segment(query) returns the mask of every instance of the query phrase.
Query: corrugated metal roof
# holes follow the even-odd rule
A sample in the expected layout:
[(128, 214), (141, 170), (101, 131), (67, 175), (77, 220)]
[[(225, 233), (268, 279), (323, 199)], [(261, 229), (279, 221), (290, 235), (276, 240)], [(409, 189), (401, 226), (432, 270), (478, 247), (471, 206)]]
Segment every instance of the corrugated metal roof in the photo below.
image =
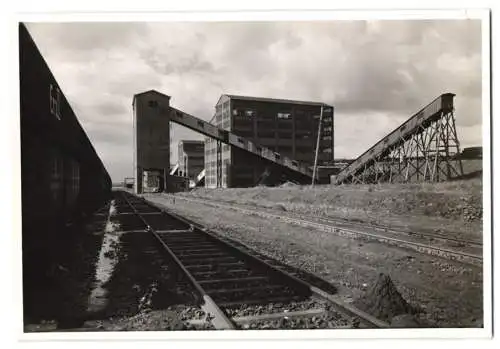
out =
[(302, 101), (283, 99), (268, 98), (262, 97), (241, 96), (239, 95), (223, 94), (226, 96), (231, 99), (245, 100), (256, 101), (266, 102), (277, 103), (296, 104), (305, 105), (315, 105), (319, 106), (326, 105), (325, 103), (309, 101)]

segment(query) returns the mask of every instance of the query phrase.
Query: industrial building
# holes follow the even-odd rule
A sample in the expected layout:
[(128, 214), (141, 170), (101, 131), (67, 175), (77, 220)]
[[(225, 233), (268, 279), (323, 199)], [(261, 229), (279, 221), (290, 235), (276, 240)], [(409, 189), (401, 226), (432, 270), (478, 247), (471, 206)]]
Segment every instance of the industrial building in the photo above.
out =
[(196, 178), (204, 168), (204, 141), (198, 140), (182, 140), (178, 142), (178, 162), (179, 166), (177, 175), (187, 177), (191, 180), (195, 180)]
[[(334, 156), (334, 130), (333, 107), (323, 103), (230, 95), (224, 94), (220, 98), (215, 107), (215, 114), (211, 122), (214, 125), (253, 142), (257, 145), (267, 148), (281, 156), (285, 156), (309, 166), (313, 166), (317, 143), (318, 145), (318, 165), (323, 167), (333, 164)], [(206, 171), (205, 186), (209, 188), (220, 187), (251, 187), (259, 184), (269, 173), (269, 167), (263, 159), (226, 144), (222, 143), (218, 161), (217, 141), (207, 137), (205, 141), (205, 167)], [(319, 119), (322, 118), (321, 135), (318, 144)]]
[(134, 119), (134, 189), (135, 193), (166, 191), (171, 192), (184, 190), (189, 184), (186, 178), (169, 175), (170, 163), (170, 119), (162, 115), (162, 110), (169, 110), (170, 97), (153, 90), (134, 95), (133, 101)]
[(273, 185), (286, 181), (304, 184), (310, 183), (314, 177), (316, 182), (329, 183), (329, 172), (315, 176), (312, 165), (316, 157), (318, 168), (326, 169), (333, 163), (333, 117), (334, 111), (333, 107), (322, 103), (232, 96), (223, 95), (217, 104), (216, 114), (211, 123), (170, 106), (170, 97), (155, 90), (151, 90), (134, 95), (134, 188), (136, 193), (165, 190), (170, 192), (182, 190), (190, 184), (188, 178), (174, 175), (180, 164), (170, 168), (170, 122), (179, 124), (214, 140), (205, 143), (205, 169), (200, 172), (193, 184), (201, 184), (209, 175), (211, 180), (207, 187), (249, 187), (260, 184)]

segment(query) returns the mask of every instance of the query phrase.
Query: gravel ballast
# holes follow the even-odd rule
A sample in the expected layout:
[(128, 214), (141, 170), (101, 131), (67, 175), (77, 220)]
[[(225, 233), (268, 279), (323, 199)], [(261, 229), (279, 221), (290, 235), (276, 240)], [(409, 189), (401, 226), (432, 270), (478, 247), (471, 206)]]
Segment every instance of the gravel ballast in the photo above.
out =
[(425, 315), (427, 323), (442, 327), (482, 327), (482, 272), (480, 268), (465, 265), (370, 241), (342, 237), (274, 220), (264, 219), (256, 216), (243, 214), (234, 210), (221, 210), (201, 204), (178, 199), (174, 205), (171, 199), (159, 196), (146, 196), (151, 201), (217, 231), (221, 235), (242, 243), (257, 251), (278, 261), (314, 274), (333, 284), (338, 289), (339, 295), (346, 301), (351, 301), (361, 295), (371, 286), (375, 284), (380, 273), (389, 275), (403, 297), (411, 304), (419, 308)]

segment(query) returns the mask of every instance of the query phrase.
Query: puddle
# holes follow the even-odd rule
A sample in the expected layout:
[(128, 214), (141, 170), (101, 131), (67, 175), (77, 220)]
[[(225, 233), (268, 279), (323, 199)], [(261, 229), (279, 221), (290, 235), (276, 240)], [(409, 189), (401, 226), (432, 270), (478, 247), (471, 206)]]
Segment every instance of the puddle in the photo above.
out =
[(108, 291), (103, 286), (110, 278), (113, 272), (115, 266), (118, 260), (117, 251), (119, 249), (119, 245), (121, 233), (118, 232), (119, 228), (119, 224), (114, 223), (110, 221), (109, 217), (110, 217), (117, 213), (114, 199), (110, 206), (110, 212), (104, 231), (104, 235), (95, 272), (96, 280), (94, 287), (89, 297), (87, 312), (96, 312), (102, 310), (108, 303), (107, 295)]

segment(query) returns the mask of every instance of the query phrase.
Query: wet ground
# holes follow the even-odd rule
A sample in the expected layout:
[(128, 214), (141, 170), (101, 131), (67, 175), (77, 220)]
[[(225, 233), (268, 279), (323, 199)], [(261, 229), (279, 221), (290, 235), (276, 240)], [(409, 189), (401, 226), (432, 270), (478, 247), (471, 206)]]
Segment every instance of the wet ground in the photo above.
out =
[[(51, 292), (64, 292), (65, 297), (52, 297), (44, 299), (44, 307), (39, 309), (38, 318), (25, 318), (25, 332), (69, 330), (102, 331), (155, 330), (167, 330), (202, 329), (211, 327), (204, 321), (205, 315), (198, 306), (192, 287), (173, 266), (167, 254), (160, 249), (153, 235), (141, 231), (124, 233), (116, 215), (109, 219), (97, 215), (92, 223), (87, 224), (85, 232), (78, 235), (79, 239), (93, 238), (94, 245), (86, 250), (87, 256), (80, 250), (71, 269), (72, 273), (67, 272), (60, 275), (56, 287), (52, 287)], [(68, 319), (66, 323), (60, 322), (64, 315)], [(56, 313), (66, 309), (63, 316)], [(84, 273), (77, 271), (85, 266)], [(191, 325), (191, 320), (195, 320), (196, 325)]]

